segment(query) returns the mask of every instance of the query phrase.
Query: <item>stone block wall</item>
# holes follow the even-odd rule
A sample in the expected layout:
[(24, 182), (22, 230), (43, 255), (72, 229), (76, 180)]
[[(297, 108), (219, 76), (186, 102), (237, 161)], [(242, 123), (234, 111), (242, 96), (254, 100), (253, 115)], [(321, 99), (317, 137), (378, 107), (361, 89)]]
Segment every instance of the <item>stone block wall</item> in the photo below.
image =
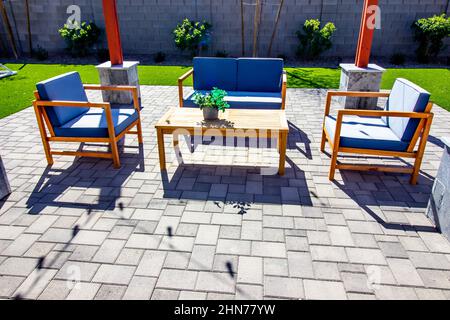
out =
[[(214, 25), (213, 43), (209, 53), (214, 53), (219, 50), (224, 50), (233, 55), (241, 55), (241, 33), (240, 0), (117, 0), (124, 54), (150, 54), (160, 51), (167, 53), (176, 53), (177, 49), (174, 45), (171, 32), (177, 23), (186, 17), (193, 19), (206, 20)], [(338, 29), (334, 37), (334, 47), (325, 55), (344, 57), (352, 57), (355, 53), (362, 10), (363, 0), (285, 0), (285, 5), (282, 11), (279, 27), (273, 50), (273, 55), (283, 54), (289, 56), (294, 56), (297, 44), (297, 39), (295, 33), (306, 19), (319, 18), (324, 22), (333, 21)], [(373, 53), (376, 56), (389, 56), (394, 53), (414, 54), (415, 44), (410, 27), (415, 19), (449, 11), (448, 6), (449, 0), (380, 0), (382, 23), (382, 30), (375, 33)], [(66, 46), (57, 31), (64, 23), (68, 16), (66, 12), (68, 6), (73, 4), (80, 5), (83, 20), (94, 20), (100, 27), (104, 26), (102, 13), (101, 0), (30, 0), (33, 42), (36, 47), (38, 43), (51, 52), (61, 51)], [(278, 7), (279, 0), (264, 0), (261, 24), (259, 53), (261, 57), (266, 55)], [(27, 39), (24, 0), (6, 0), (6, 6), (23, 51), (27, 51)], [(245, 23), (246, 53), (250, 55), (252, 48), (254, 6), (255, 0), (245, 0)], [(3, 26), (0, 30), (1, 38), (6, 41)]]

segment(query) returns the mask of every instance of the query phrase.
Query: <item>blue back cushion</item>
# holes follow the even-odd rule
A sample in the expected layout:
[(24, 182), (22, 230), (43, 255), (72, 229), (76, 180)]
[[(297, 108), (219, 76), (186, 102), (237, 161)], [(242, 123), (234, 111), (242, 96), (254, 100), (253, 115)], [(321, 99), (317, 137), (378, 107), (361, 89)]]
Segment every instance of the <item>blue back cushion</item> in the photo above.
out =
[(238, 61), (237, 91), (262, 92), (281, 92), (282, 84), (282, 76), (284, 64), (282, 59), (268, 59), (246, 58), (240, 58)]
[(194, 90), (211, 90), (215, 87), (228, 91), (236, 91), (237, 75), (237, 63), (236, 59), (228, 58), (194, 58), (193, 65), (194, 63)]
[[(411, 82), (405, 79), (397, 79), (395, 82), (386, 106), (386, 110), (390, 111), (411, 112), (424, 112), (430, 99), (430, 93)], [(388, 117), (385, 121), (394, 133), (403, 141), (407, 142), (411, 141), (420, 121), (419, 119), (401, 118)]]
[[(88, 100), (80, 76), (77, 72), (72, 72), (65, 74), (40, 82), (36, 86), (41, 99), (41, 100), (50, 101), (58, 100), (59, 101), (68, 101), (87, 102)], [(49, 119), (53, 126), (59, 127), (78, 116), (88, 111), (90, 108), (66, 107), (48, 107), (46, 108)]]

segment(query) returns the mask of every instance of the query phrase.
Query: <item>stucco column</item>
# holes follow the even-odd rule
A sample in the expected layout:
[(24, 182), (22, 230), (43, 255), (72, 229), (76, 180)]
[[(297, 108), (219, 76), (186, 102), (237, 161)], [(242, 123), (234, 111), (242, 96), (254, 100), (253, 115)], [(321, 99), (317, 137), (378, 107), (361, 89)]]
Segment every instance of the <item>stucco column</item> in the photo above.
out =
[(432, 194), (430, 200), (427, 210), (427, 216), (431, 219), (438, 229), (446, 238), (450, 240), (450, 136), (442, 139), (444, 146), (444, 153), (438, 173), (432, 190)]
[(1, 156), (0, 157), (0, 200), (4, 198), (11, 193), (11, 190), (9, 182), (7, 177), (6, 172)]
[[(342, 72), (341, 70), (340, 91), (355, 91), (380, 92), (382, 76), (386, 70), (375, 64), (369, 64), (367, 68), (362, 68), (358, 67), (353, 64), (341, 64)], [(364, 98), (344, 97), (340, 97), (339, 101), (344, 108), (349, 109), (376, 109), (378, 100), (377, 98)]]
[[(99, 73), (101, 85), (124, 85), (137, 86), (139, 96), (140, 98), (140, 93), (138, 71), (139, 62), (135, 61), (124, 61), (123, 64), (117, 65), (112, 65), (110, 61), (96, 67)], [(133, 100), (131, 92), (115, 91), (102, 91), (104, 102), (109, 102), (115, 104), (131, 104)]]

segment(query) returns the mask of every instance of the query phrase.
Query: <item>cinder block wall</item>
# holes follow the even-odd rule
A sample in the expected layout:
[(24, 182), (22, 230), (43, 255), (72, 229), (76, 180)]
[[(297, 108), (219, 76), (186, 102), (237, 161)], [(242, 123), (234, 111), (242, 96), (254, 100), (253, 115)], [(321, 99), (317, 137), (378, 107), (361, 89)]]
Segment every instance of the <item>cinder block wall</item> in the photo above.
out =
[[(241, 29), (240, 0), (117, 0), (123, 45), (125, 54), (152, 54), (159, 51), (171, 54), (178, 52), (173, 42), (172, 31), (176, 24), (185, 17), (201, 20), (205, 19), (213, 24), (213, 41), (208, 53), (213, 54), (219, 50), (224, 50), (233, 55), (241, 55)], [(359, 29), (363, 0), (285, 0), (272, 55), (276, 56), (282, 54), (293, 57), (298, 42), (295, 33), (306, 19), (319, 18), (324, 22), (332, 21), (337, 25), (337, 31), (333, 39), (334, 47), (325, 54), (329, 56), (348, 57), (354, 56)], [(410, 27), (414, 20), (420, 17), (426, 17), (447, 11), (448, 0), (380, 0), (382, 22), (382, 29), (376, 32), (373, 51), (374, 56), (389, 56), (394, 53), (413, 55), (416, 47)], [(65, 44), (57, 32), (69, 16), (66, 12), (68, 6), (74, 4), (81, 6), (82, 20), (94, 20), (100, 27), (104, 27), (101, 0), (29, 0), (30, 4), (33, 41), (35, 46), (40, 45), (51, 52), (63, 51)], [(260, 33), (259, 56), (266, 56), (278, 7), (279, 0), (264, 0)], [(28, 51), (24, 1), (20, 0), (9, 0), (5, 3), (13, 25), (20, 40), (20, 47), (24, 52)], [(248, 56), (252, 50), (254, 6), (255, 0), (245, 0), (245, 49)], [(2, 40), (6, 39), (3, 28), (1, 28)]]

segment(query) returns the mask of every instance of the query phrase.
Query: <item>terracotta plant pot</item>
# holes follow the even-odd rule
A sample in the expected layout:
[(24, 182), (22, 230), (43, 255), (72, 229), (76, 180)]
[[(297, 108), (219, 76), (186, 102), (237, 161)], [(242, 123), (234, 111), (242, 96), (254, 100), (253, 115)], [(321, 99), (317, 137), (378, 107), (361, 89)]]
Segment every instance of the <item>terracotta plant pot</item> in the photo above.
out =
[(218, 116), (219, 110), (215, 108), (203, 108), (203, 112), (204, 120), (208, 121), (209, 120), (217, 120), (218, 118)]

